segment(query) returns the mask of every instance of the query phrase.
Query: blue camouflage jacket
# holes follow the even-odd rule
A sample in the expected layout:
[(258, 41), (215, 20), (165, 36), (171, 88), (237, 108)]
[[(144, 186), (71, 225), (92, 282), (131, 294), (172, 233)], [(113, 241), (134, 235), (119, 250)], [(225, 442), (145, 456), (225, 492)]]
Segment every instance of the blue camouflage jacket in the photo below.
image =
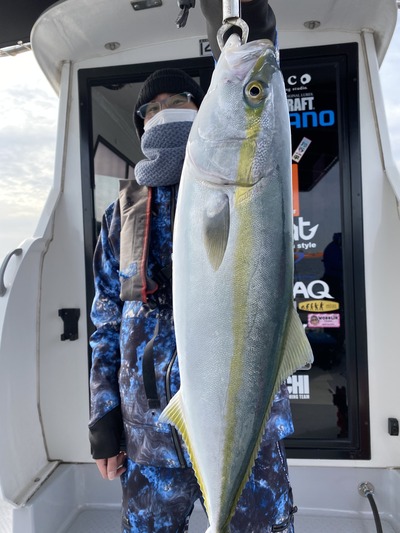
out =
[[(124, 447), (132, 460), (140, 464), (168, 467), (184, 467), (190, 464), (184, 445), (174, 428), (158, 422), (158, 417), (170, 399), (179, 389), (179, 372), (172, 312), (172, 293), (170, 276), (165, 274), (171, 268), (173, 216), (176, 197), (176, 186), (146, 189), (148, 209), (133, 211), (133, 216), (126, 218), (127, 211), (135, 208), (134, 202), (128, 202), (128, 207), (117, 200), (106, 210), (94, 256), (95, 295), (91, 316), (96, 329), (90, 340), (92, 351), (92, 365), (90, 379), (91, 401), (91, 417), (89, 426), (92, 454), (95, 459), (115, 456)], [(286, 385), (276, 395), (263, 442), (280, 440), (293, 432), (290, 407)], [(123, 290), (124, 282), (145, 268), (147, 290), (136, 291), (134, 299), (130, 299), (128, 291)], [(127, 239), (123, 234), (128, 219), (130, 231), (138, 234), (142, 231), (141, 249), (132, 250), (134, 238)], [(126, 263), (126, 257), (132, 258), (135, 254), (140, 256), (139, 268), (134, 260)], [(153, 392), (146, 383), (150, 374)]]

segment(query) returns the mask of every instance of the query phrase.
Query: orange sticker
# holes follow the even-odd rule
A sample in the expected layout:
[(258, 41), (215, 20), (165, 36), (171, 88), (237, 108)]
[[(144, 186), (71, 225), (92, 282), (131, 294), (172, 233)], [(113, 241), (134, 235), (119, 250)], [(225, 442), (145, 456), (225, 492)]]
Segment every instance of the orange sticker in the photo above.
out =
[(297, 216), (296, 217), (300, 215), (299, 198), (299, 183), (298, 168), (298, 164), (293, 164), (292, 162), (292, 184), (293, 206), (293, 216)]

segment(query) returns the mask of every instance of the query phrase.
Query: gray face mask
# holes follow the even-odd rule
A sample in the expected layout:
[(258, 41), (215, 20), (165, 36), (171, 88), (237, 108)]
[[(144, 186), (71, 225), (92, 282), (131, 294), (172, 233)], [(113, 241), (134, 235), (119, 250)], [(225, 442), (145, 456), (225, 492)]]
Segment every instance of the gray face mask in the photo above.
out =
[(141, 144), (142, 151), (146, 158), (138, 162), (135, 167), (135, 177), (138, 184), (152, 187), (173, 185), (179, 183), (182, 171), (185, 154), (186, 146), (192, 124), (192, 121), (172, 122), (155, 125), (143, 133)]

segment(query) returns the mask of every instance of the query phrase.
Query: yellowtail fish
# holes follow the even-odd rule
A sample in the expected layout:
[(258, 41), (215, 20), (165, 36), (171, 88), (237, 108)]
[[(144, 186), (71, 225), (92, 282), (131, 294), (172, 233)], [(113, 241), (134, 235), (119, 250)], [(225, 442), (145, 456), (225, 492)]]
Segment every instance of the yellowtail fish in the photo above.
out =
[(160, 421), (171, 423), (180, 431), (186, 444), (201, 488), (210, 525), (209, 533), (225, 533), (255, 461), (275, 394), (287, 377), (312, 361), (312, 353), (302, 325), (293, 305), (293, 247), (290, 130), (284, 83), (272, 42), (262, 40), (239, 45), (232, 36), (225, 45), (213, 75), (212, 82), (196, 118), (189, 138), (177, 205), (173, 255), (173, 283), (174, 315), (181, 380), (181, 387), (161, 415)]

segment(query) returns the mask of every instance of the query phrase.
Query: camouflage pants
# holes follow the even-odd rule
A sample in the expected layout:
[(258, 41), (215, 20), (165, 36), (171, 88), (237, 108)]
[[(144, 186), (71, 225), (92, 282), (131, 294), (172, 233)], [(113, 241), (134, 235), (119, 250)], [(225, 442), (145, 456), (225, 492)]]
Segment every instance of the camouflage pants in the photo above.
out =
[[(122, 533), (186, 533), (194, 502), (201, 497), (199, 488), (192, 469), (161, 468), (139, 465), (127, 459), (127, 470), (121, 477), (123, 496)], [(231, 533), (294, 533), (293, 518), (294, 511), (291, 490), (288, 477), (285, 452), (281, 443), (264, 443), (250, 478), (239, 500), (235, 514), (231, 522)]]

